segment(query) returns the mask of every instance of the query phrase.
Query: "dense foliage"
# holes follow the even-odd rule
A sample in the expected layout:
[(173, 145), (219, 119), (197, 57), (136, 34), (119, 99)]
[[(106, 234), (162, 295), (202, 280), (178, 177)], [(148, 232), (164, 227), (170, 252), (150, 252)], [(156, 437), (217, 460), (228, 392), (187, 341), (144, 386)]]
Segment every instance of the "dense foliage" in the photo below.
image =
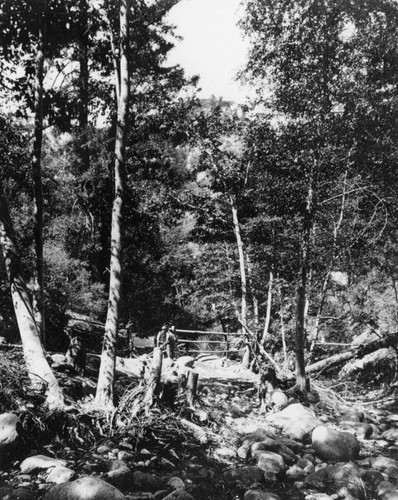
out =
[[(252, 46), (243, 78), (256, 89), (256, 98), (243, 109), (216, 99), (199, 102), (194, 96), (195, 80), (187, 81), (180, 67), (168, 67), (167, 56), (175, 41), (166, 17), (176, 0), (150, 2), (132, 1), (130, 61), (132, 74), (127, 160), (121, 325), (146, 335), (156, 332), (165, 320), (182, 327), (238, 330), (243, 325), (263, 338), (271, 352), (282, 350), (282, 330), (292, 348), (297, 286), (305, 287), (307, 338), (350, 341), (361, 327), (395, 330), (398, 315), (397, 268), (397, 239), (398, 31), (398, 9), (394, 1), (266, 1), (246, 0), (242, 27)], [(115, 121), (112, 56), (117, 44), (117, 2), (46, 1), (46, 27), (44, 120), (46, 128), (42, 160), (46, 313), (48, 335), (54, 344), (62, 340), (68, 309), (104, 321), (107, 301)], [(3, 109), (0, 126), (1, 182), (8, 199), (27, 281), (32, 280), (32, 200), (29, 152), (33, 127), (31, 116), (36, 35), (35, 15), (40, 1), (16, 3), (10, 0), (0, 6), (0, 56)], [(16, 332), (4, 268), (0, 266), (1, 333), (15, 338)]]

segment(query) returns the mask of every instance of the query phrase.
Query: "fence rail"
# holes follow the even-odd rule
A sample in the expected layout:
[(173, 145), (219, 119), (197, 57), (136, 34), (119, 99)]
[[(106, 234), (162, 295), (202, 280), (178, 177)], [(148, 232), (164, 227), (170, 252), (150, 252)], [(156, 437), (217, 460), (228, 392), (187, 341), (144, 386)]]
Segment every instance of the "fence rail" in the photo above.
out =
[[(178, 338), (177, 345), (180, 346), (192, 344), (196, 345), (197, 349), (191, 348), (186, 349), (186, 353), (211, 353), (217, 355), (221, 354), (229, 358), (230, 354), (239, 353), (241, 349), (231, 348), (231, 343), (237, 340), (238, 336), (243, 340), (245, 336), (245, 333), (233, 332), (207, 331), (197, 330), (176, 329), (175, 331), (177, 335), (192, 336), (197, 335), (201, 337), (196, 339), (184, 338)], [(223, 337), (223, 339), (216, 340), (210, 339), (204, 339), (205, 336), (211, 337), (212, 335)], [(205, 349), (207, 348), (200, 349), (201, 344), (206, 347), (209, 344), (214, 345), (214, 349)]]

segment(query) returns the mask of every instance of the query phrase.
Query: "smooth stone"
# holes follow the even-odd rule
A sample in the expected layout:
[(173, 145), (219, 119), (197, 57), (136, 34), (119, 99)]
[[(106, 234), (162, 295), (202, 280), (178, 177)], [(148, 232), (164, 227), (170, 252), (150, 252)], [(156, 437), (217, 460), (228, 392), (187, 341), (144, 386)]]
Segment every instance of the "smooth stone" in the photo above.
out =
[(294, 462), (296, 457), (294, 452), (290, 448), (274, 439), (270, 438), (263, 441), (257, 442), (252, 444), (251, 449), (251, 455), (254, 456), (261, 451), (271, 451), (279, 455), (283, 458), (285, 462), (290, 464)]
[(19, 418), (15, 415), (11, 413), (4, 413), (0, 415), (0, 467), (4, 466), (12, 459), (13, 455), (17, 453), (19, 442), (19, 432), (20, 422)]
[(30, 473), (39, 470), (46, 470), (53, 467), (60, 466), (66, 466), (67, 462), (64, 460), (54, 458), (43, 455), (36, 455), (29, 457), (22, 461), (20, 465), (20, 469), (22, 473)]
[(384, 431), (381, 436), (384, 439), (388, 441), (392, 441), (394, 442), (398, 441), (398, 428), (391, 428)]
[(300, 467), (297, 465), (293, 465), (293, 466), (289, 468), (286, 472), (286, 476), (290, 479), (297, 479), (295, 480), (301, 479), (306, 476), (306, 474), (304, 470)]
[(285, 469), (285, 465), (284, 461), (282, 457), (276, 453), (269, 451), (260, 451), (255, 454), (257, 461), (257, 467), (261, 468), (262, 470), (274, 473), (274, 474), (278, 474)]
[(369, 439), (373, 433), (373, 429), (371, 425), (366, 423), (359, 422), (341, 421), (338, 427), (342, 430), (350, 432), (362, 439)]
[(300, 403), (295, 403), (288, 406), (287, 408), (268, 417), (267, 420), (291, 438), (299, 440), (302, 440), (313, 431), (313, 429), (321, 424), (320, 420), (316, 416), (314, 412)]
[(398, 462), (397, 460), (386, 457), (380, 455), (380, 456), (370, 458), (370, 464), (372, 468), (393, 478), (398, 479)]
[(173, 477), (172, 477), (168, 480), (167, 485), (174, 489), (185, 489), (186, 487), (186, 486), (183, 480), (180, 478), (176, 476), (175, 476)]
[(246, 491), (244, 496), (244, 500), (280, 500), (280, 498), (277, 494), (270, 492), (267, 491), (250, 489)]
[(349, 433), (333, 429), (326, 426), (317, 426), (312, 433), (312, 444), (318, 456), (322, 459), (327, 461), (344, 462), (357, 459), (360, 451), (360, 446), (358, 441), (354, 435)]
[(71, 482), (59, 484), (55, 486), (48, 491), (43, 498), (43, 500), (125, 500), (125, 496), (116, 488), (108, 483), (99, 478), (91, 477), (83, 477)]
[(74, 479), (76, 475), (76, 472), (66, 467), (62, 466), (55, 466), (49, 473), (47, 477), (46, 481), (50, 483), (60, 484), (63, 483), (68, 482)]
[(277, 390), (273, 391), (270, 397), (270, 400), (272, 404), (276, 409), (280, 411), (287, 407), (289, 402), (288, 398), (285, 393), (280, 390)]

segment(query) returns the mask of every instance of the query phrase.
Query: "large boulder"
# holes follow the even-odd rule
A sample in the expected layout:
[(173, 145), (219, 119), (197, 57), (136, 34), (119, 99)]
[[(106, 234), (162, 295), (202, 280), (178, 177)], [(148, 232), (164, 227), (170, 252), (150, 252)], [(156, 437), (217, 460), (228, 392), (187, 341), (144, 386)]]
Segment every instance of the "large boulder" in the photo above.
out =
[(312, 433), (312, 445), (318, 456), (325, 461), (340, 462), (344, 462), (357, 459), (359, 455), (360, 447), (359, 442), (353, 434), (336, 430), (322, 425), (315, 428)]
[(300, 403), (296, 403), (290, 405), (281, 411), (269, 416), (267, 419), (271, 422), (285, 434), (294, 439), (301, 440), (310, 435), (314, 428), (322, 424), (321, 422), (316, 416), (314, 412)]
[(124, 496), (117, 488), (98, 478), (92, 477), (83, 477), (74, 481), (57, 485), (50, 489), (43, 498), (43, 500), (125, 500)]
[(0, 415), (0, 467), (5, 466), (8, 462), (15, 454), (18, 448), (19, 440), (19, 432), (20, 422), (17, 416), (11, 413), (5, 413)]

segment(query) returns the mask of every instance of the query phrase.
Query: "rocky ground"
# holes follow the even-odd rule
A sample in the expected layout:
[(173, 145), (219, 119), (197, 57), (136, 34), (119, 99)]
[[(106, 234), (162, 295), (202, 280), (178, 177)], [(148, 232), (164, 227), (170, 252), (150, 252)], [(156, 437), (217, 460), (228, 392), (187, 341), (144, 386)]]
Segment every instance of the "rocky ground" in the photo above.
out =
[[(359, 394), (365, 387), (357, 387), (355, 391), (335, 393), (326, 383), (313, 384), (314, 390), (309, 402), (275, 393), (273, 409), (264, 414), (260, 412), (254, 377), (236, 365), (221, 366), (221, 362), (210, 358), (193, 365), (200, 375), (199, 395), (193, 408), (177, 402), (175, 408), (155, 407), (147, 417), (128, 422), (125, 409), (106, 421), (84, 413), (80, 404), (91, 398), (96, 384), (90, 376), (81, 377), (59, 367), (57, 374), (68, 395), (68, 402), (79, 400), (66, 416), (46, 415), (35, 410), (32, 400), (26, 402), (17, 390), (12, 407), (2, 373), (0, 397), (1, 408), (9, 408), (0, 417), (0, 499), (47, 500), (114, 499), (204, 500), (229, 499), (262, 500), (294, 499), (323, 500), (343, 498), (393, 500), (398, 498), (398, 417), (394, 412), (394, 393), (389, 389), (387, 397), (381, 397), (382, 390), (367, 391), (366, 400)], [(123, 394), (129, 384), (136, 385), (127, 368), (128, 361), (119, 373), (118, 386), (125, 407), (129, 400)], [(18, 350), (1, 350), (0, 356), (8, 356), (12, 367), (20, 355)]]

